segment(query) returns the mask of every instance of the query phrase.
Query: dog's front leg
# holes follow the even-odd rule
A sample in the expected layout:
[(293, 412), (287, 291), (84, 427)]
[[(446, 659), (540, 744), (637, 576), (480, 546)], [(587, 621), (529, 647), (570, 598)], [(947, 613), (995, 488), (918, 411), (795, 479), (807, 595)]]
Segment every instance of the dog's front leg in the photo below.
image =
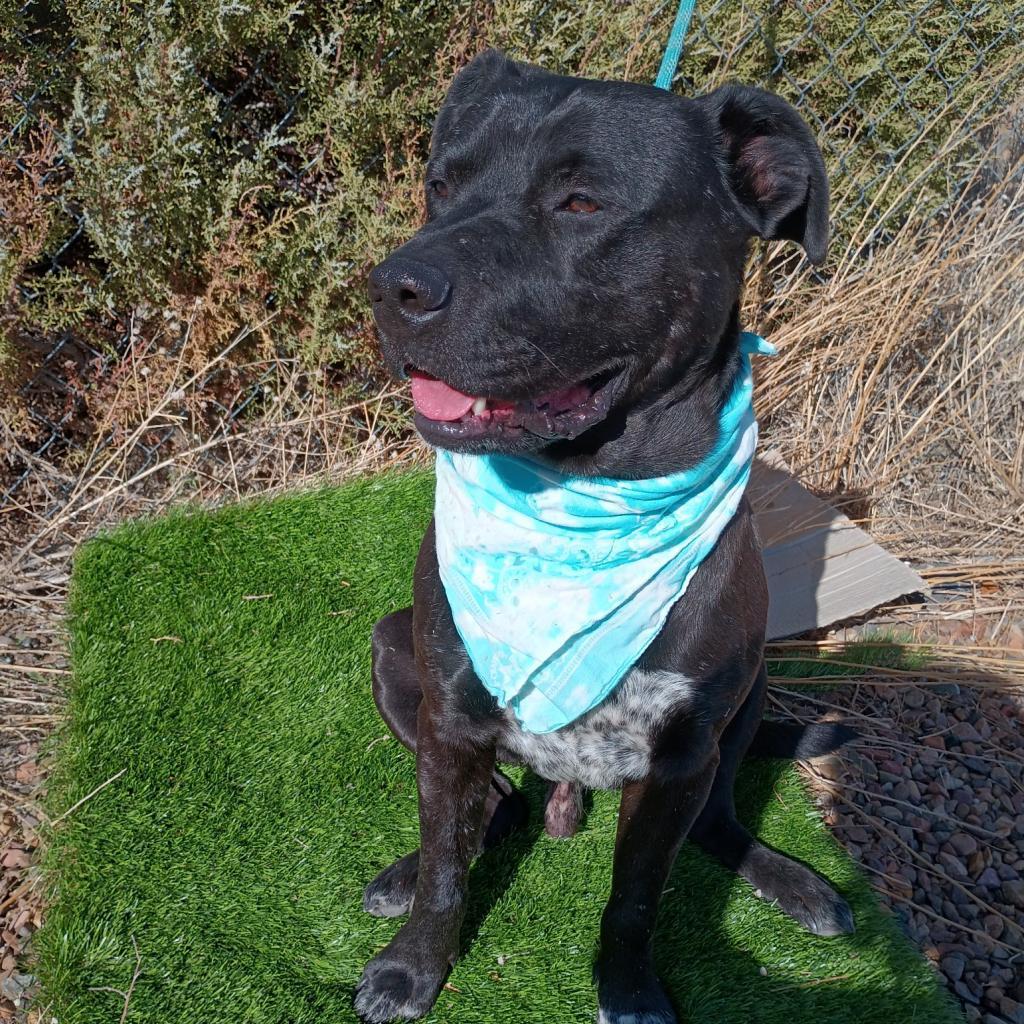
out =
[(417, 774), (421, 841), (416, 893), (410, 918), (384, 950), (368, 963), (356, 988), (355, 1009), (365, 1022), (380, 1022), (421, 1017), (430, 1010), (458, 953), (460, 930), (464, 914), (468, 868), (479, 847), (486, 798), (495, 761), (495, 746), (476, 747), (465, 739), (439, 729), (425, 700), (420, 706), (417, 723)]
[(673, 751), (672, 756), (656, 757), (648, 778), (625, 786), (622, 793), (613, 866), (612, 891), (601, 922), (600, 947), (596, 967), (600, 1024), (674, 1024), (677, 1018), (653, 968), (652, 941), (661, 896), (679, 847), (707, 799), (719, 761), (717, 745), (711, 733), (701, 728), (683, 752)]

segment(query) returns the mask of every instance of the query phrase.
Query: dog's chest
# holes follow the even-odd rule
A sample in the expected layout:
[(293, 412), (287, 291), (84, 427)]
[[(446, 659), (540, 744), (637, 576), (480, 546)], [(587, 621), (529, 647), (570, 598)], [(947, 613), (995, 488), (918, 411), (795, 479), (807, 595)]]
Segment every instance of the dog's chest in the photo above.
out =
[(665, 671), (645, 671), (633, 669), (603, 702), (570, 724), (554, 732), (541, 734), (524, 731), (508, 708), (504, 714), (505, 726), (499, 742), (514, 760), (525, 763), (544, 779), (557, 782), (577, 782), (594, 789), (612, 789), (646, 776), (650, 769), (653, 747), (659, 728), (670, 715), (686, 708), (693, 701), (694, 691), (691, 681), (682, 674)]

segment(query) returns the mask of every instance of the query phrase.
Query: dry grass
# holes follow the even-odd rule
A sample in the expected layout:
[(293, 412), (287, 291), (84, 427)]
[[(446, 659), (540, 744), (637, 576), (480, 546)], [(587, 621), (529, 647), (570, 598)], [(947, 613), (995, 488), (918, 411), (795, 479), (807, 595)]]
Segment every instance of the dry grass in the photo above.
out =
[[(870, 640), (870, 650), (877, 653), (878, 665), (864, 658), (863, 644), (832, 637), (815, 640), (775, 641), (768, 646), (769, 658), (813, 663), (827, 673), (828, 682), (852, 681), (876, 687), (916, 685), (947, 688), (951, 683), (965, 683), (975, 688), (999, 690), (1021, 685), (1022, 653), (1020, 646), (994, 643), (989, 639), (984, 643), (964, 643), (922, 642), (911, 640)], [(797, 676), (771, 675), (772, 683), (784, 685), (821, 685), (821, 677), (809, 677), (804, 673)], [(917, 667), (899, 667), (904, 659)]]
[[(803, 264), (797, 273), (778, 273), (774, 249), (754, 268), (744, 316), (779, 345), (780, 357), (761, 363), (757, 399), (764, 441), (776, 447), (809, 485), (850, 505), (880, 538), (950, 578), (981, 572), (1004, 583), (1019, 579), (1019, 568), (1004, 556), (1018, 554), (1024, 527), (1024, 328), (1020, 319), (1024, 266), (1024, 166), (999, 167), (1000, 186), (983, 188), (982, 172), (993, 173), (991, 160), (982, 160), (975, 188), (944, 215), (910, 219), (887, 245), (876, 245), (870, 216), (822, 283)], [(190, 323), (178, 324), (176, 310), (165, 334), (136, 335), (123, 361), (86, 395), (92, 440), (76, 453), (50, 460), (18, 452), (33, 467), (29, 482), (0, 513), (0, 538), (10, 570), (58, 538), (75, 539), (106, 521), (160, 510), (177, 501), (214, 502), (327, 480), (386, 464), (424, 458), (423, 449), (409, 434), (403, 389), (387, 386), (366, 401), (338, 401), (327, 369), (314, 380), (297, 359), (262, 355), (265, 321), (251, 323), (213, 356), (196, 363)], [(937, 164), (963, 148), (963, 139), (951, 138)], [(18, 438), (2, 421), (3, 445), (13, 452)], [(891, 189), (906, 189), (896, 168)]]
[[(771, 295), (772, 339), (780, 348), (780, 357), (764, 365), (759, 383), (759, 410), (767, 436), (809, 484), (828, 494), (844, 494), (877, 537), (916, 561), (991, 561), (993, 572), (1020, 581), (1024, 504), (1024, 329), (1021, 318), (1024, 277), (1024, 175), (1021, 160), (1000, 168), (995, 158), (1006, 142), (998, 135), (989, 147), (972, 187), (944, 216), (912, 217), (886, 245), (874, 244), (871, 217), (866, 218), (823, 287), (815, 287), (806, 274), (788, 279), (784, 293)], [(947, 159), (963, 145), (955, 136), (940, 159)], [(902, 200), (885, 189), (877, 203)], [(747, 322), (758, 323), (757, 309), (749, 309)], [(853, 501), (868, 496), (869, 510)], [(891, 191), (906, 189), (893, 177)]]

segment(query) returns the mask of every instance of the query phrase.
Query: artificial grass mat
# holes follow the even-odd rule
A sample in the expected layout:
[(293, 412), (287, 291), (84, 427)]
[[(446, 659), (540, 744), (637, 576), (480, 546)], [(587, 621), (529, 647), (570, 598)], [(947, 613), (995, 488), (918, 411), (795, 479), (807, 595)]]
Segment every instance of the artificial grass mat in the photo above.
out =
[[(351, 993), (365, 961), (392, 936), (400, 922), (371, 918), (361, 910), (361, 890), (380, 868), (418, 845), (413, 758), (391, 737), (374, 709), (369, 685), (369, 637), (375, 618), (410, 601), (412, 564), (432, 503), (432, 478), (423, 473), (360, 481), (338, 489), (128, 525), (83, 546), (74, 565), (71, 620), (73, 667), (69, 720), (59, 740), (49, 808), (55, 816), (122, 771), (54, 828), (46, 864), (55, 900), (37, 941), (43, 1005), (61, 1024), (352, 1021)], [(876, 903), (864, 878), (825, 830), (791, 766), (752, 761), (742, 774), (741, 815), (766, 841), (810, 863), (837, 885), (855, 908), (858, 933), (829, 941), (806, 935), (723, 868), (686, 845), (670, 881), (658, 928), (659, 968), (685, 1020), (697, 1023), (949, 1022), (962, 1020), (920, 957)], [(570, 842), (542, 834), (539, 781), (519, 772), (534, 809), (529, 829), (474, 865), (462, 956), (428, 1020), (449, 1022), (590, 1022), (596, 1014), (591, 965), (600, 914), (609, 886), (617, 795), (598, 793), (582, 831)]]

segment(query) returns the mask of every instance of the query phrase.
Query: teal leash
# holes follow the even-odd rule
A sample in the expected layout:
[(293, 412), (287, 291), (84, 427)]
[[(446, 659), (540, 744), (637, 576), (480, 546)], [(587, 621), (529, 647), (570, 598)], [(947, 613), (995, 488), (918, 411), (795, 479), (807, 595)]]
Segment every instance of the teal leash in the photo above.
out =
[(654, 83), (655, 87), (666, 90), (670, 90), (682, 53), (684, 39), (689, 27), (696, 4), (696, 0), (680, 0), (679, 5), (660, 67)]

